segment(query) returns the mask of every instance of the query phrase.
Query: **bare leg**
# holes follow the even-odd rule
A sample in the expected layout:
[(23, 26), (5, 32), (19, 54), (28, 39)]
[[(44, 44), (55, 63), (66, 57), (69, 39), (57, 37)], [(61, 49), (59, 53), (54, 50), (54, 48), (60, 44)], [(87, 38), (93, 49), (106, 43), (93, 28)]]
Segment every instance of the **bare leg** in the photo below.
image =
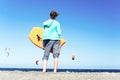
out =
[(58, 64), (58, 58), (55, 58), (54, 61), (54, 72), (57, 72)]
[(44, 59), (43, 62), (43, 72), (46, 72), (47, 62), (48, 61)]

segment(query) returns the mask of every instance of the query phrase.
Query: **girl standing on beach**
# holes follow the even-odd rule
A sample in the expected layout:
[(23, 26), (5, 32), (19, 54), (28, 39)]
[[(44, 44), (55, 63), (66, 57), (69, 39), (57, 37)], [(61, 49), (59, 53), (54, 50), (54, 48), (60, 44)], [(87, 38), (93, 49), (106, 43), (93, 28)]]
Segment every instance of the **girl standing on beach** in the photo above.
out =
[(59, 14), (55, 11), (51, 11), (50, 14), (50, 19), (49, 19), (44, 22), (43, 23), (44, 28), (43, 33), (43, 41), (44, 51), (44, 55), (42, 59), (43, 63), (43, 72), (46, 72), (47, 62), (49, 58), (50, 52), (52, 49), (54, 61), (54, 72), (57, 72), (58, 62), (58, 60), (60, 52), (60, 43), (61, 31), (60, 24), (56, 19), (56, 18), (58, 15)]

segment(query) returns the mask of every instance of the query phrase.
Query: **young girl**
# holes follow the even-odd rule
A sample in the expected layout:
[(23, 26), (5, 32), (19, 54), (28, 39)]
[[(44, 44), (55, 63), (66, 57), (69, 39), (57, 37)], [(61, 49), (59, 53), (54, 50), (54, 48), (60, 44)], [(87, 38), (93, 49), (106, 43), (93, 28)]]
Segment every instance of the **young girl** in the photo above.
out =
[(60, 52), (60, 43), (61, 31), (60, 24), (56, 19), (56, 18), (58, 15), (59, 14), (55, 11), (51, 11), (50, 14), (50, 19), (49, 19), (44, 22), (43, 23), (44, 28), (43, 33), (43, 41), (44, 51), (44, 55), (42, 59), (43, 61), (43, 72), (46, 72), (47, 62), (49, 58), (50, 53), (51, 49), (53, 51), (54, 65), (54, 72), (57, 72), (58, 62), (58, 60)]

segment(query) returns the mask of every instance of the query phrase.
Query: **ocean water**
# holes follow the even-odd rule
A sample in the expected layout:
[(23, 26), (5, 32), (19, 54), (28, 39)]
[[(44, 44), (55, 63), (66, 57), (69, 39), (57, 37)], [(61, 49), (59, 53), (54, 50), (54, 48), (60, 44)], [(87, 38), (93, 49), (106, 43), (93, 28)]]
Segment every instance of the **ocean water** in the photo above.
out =
[[(58, 69), (58, 72), (120, 72), (120, 69)], [(42, 71), (42, 69), (36, 68), (0, 68), (0, 71)], [(53, 72), (53, 69), (47, 69), (47, 72)]]

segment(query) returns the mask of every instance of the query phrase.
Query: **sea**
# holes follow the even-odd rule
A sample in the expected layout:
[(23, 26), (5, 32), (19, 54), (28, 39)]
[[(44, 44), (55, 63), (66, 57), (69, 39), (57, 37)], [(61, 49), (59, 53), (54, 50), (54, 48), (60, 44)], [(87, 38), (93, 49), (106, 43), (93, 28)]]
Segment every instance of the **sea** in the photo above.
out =
[[(120, 69), (58, 69), (58, 72), (110, 72), (110, 73), (114, 72), (115, 73), (120, 72)], [(25, 72), (32, 71), (42, 71), (42, 69), (38, 68), (0, 68), (0, 71), (27, 71)], [(47, 69), (47, 72), (53, 72), (53, 69)]]

